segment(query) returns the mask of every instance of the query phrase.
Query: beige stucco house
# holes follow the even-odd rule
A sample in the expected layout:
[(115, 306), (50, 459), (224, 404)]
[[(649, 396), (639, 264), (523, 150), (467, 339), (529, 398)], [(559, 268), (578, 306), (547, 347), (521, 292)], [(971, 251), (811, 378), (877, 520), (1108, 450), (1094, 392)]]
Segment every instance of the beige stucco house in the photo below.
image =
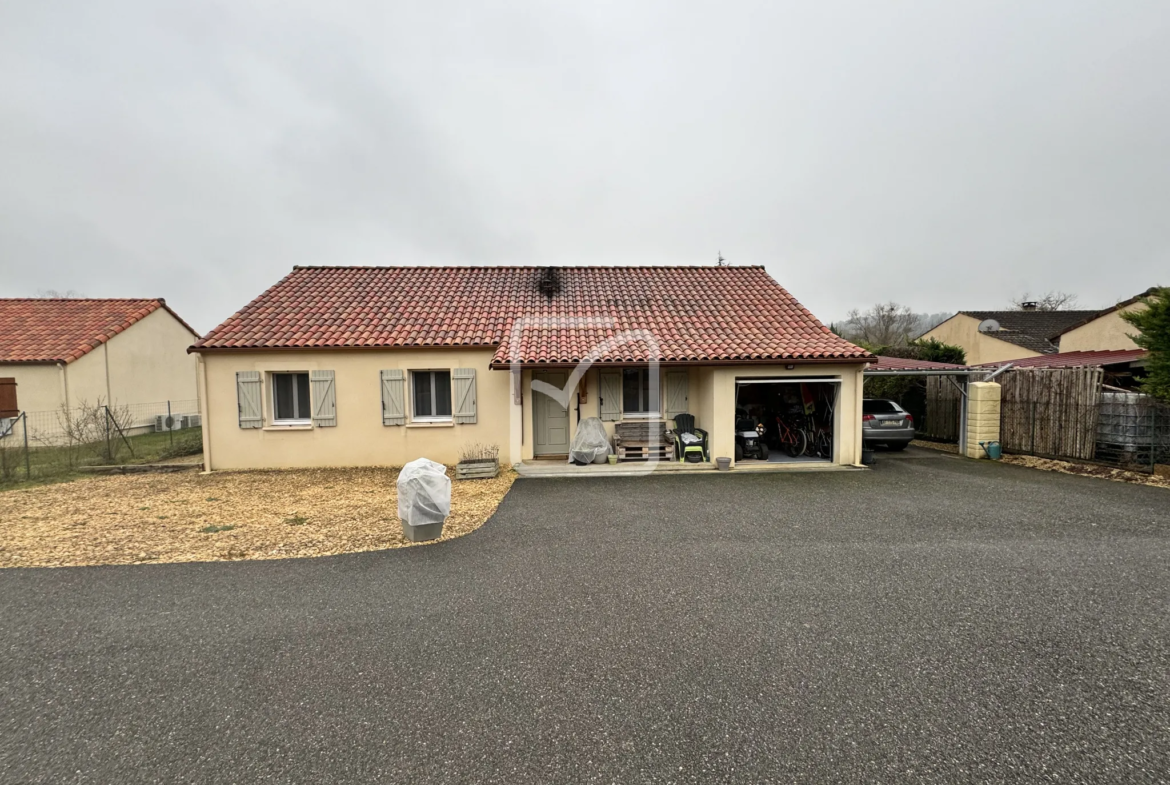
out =
[(972, 366), (1007, 362), (1061, 353), (1133, 350), (1138, 348), (1129, 335), (1135, 330), (1123, 320), (1122, 314), (1146, 308), (1140, 300), (1155, 289), (1151, 289), (1106, 309), (1087, 311), (1044, 311), (1034, 310), (994, 311), (962, 311), (923, 334), (920, 338), (937, 340), (964, 348), (967, 363)]
[(1054, 353), (1061, 351), (1056, 338), (1061, 331), (1095, 315), (1097, 311), (1021, 311), (962, 311), (923, 334), (920, 338), (937, 340), (964, 348), (968, 366), (1004, 362)]
[(452, 465), (470, 444), (495, 444), (504, 464), (564, 459), (581, 420), (598, 416), (611, 436), (620, 423), (674, 423), (685, 412), (710, 436), (710, 458), (735, 455), (736, 411), (762, 417), (769, 407), (798, 406), (832, 438), (832, 463), (855, 464), (860, 461), (862, 371), (873, 356), (833, 334), (759, 267), (300, 267), (191, 347), (199, 362), (206, 467), (210, 470), (283, 467), (397, 465), (422, 456)]
[(1134, 327), (1125, 322), (1122, 315), (1127, 313), (1144, 310), (1148, 307), (1140, 299), (1155, 292), (1156, 288), (1152, 289), (1094, 314), (1062, 330), (1056, 337), (1061, 352), (1116, 350), (1131, 350), (1139, 348), (1129, 335), (1134, 334)]
[(127, 407), (170, 401), (193, 401), (197, 397), (196, 360), (185, 351), (197, 334), (160, 299), (0, 299), (0, 377), (15, 379), (18, 405), (24, 412), (43, 413), (100, 402)]

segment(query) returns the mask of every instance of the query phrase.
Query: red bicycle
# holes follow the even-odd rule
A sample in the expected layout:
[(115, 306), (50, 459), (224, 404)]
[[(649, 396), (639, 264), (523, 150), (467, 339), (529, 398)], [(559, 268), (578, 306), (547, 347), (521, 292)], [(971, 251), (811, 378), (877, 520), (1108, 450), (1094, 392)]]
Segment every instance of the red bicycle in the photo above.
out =
[(780, 417), (776, 417), (780, 447), (791, 457), (795, 458), (803, 454), (808, 446), (808, 437), (804, 429), (791, 427)]

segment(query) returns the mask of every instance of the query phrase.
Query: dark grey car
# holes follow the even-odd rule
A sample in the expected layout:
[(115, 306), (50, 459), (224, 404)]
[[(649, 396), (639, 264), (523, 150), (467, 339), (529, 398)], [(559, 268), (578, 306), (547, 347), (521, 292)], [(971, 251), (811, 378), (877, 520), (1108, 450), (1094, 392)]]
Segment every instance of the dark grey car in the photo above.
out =
[(864, 399), (862, 416), (863, 440), (870, 445), (884, 445), (891, 449), (898, 450), (904, 449), (915, 437), (913, 417), (894, 401), (883, 399)]

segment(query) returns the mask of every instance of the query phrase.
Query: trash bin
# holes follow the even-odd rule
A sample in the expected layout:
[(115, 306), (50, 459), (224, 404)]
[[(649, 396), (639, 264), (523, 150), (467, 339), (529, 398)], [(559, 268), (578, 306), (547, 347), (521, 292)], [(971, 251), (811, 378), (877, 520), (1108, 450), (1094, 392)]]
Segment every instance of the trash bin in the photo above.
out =
[(423, 458), (405, 464), (397, 479), (398, 499), (398, 512), (404, 535), (409, 541), (416, 542), (436, 539), (441, 536), (444, 521), (450, 513), (451, 495), (451, 480), (446, 475), (446, 467), (442, 464)]

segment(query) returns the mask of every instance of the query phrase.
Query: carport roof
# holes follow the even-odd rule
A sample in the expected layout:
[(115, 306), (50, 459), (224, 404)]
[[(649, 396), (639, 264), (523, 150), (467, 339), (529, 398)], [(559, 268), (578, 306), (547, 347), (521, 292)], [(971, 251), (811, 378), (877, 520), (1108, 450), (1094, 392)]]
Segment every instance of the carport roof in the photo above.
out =
[(865, 370), (866, 375), (967, 375), (974, 372), (971, 368), (961, 365), (887, 356), (878, 356), (878, 362)]
[[(1144, 349), (1125, 349), (1123, 350), (1103, 350), (1070, 352), (1037, 356), (1009, 361), (1014, 368), (1042, 368), (1047, 369), (1089, 367), (1101, 367), (1120, 364), (1126, 364), (1144, 359), (1147, 353)], [(994, 368), (1008, 363), (1002, 361), (983, 364), (977, 367), (985, 369)]]

